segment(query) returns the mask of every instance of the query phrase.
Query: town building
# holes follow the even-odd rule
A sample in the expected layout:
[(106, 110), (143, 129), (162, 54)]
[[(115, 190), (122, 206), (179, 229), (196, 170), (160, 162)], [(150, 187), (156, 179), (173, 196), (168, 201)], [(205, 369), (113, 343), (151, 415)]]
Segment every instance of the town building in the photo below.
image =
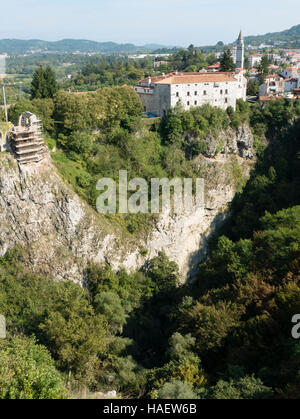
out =
[(211, 65), (207, 67), (207, 70), (210, 71), (217, 72), (215, 71), (220, 71), (221, 69), (221, 65), (220, 63), (216, 63), (216, 64)]
[(267, 96), (274, 96), (283, 95), (285, 90), (285, 85), (283, 77), (281, 77), (276, 74), (272, 75), (270, 75), (266, 76), (265, 81), (266, 82), (259, 86), (259, 95), (264, 97)]
[(260, 65), (262, 60), (262, 56), (259, 54), (252, 54), (250, 55), (249, 56), (249, 63), (251, 68), (255, 68)]
[(2, 79), (6, 78), (6, 62), (7, 54), (0, 54), (0, 79)]
[(271, 53), (267, 54), (267, 57), (269, 61), (277, 63), (281, 63), (282, 62), (282, 58), (279, 54), (275, 53)]
[(154, 61), (153, 65), (154, 69), (158, 68), (164, 65), (168, 65), (170, 63), (167, 61)]
[(281, 76), (284, 78), (296, 78), (300, 76), (300, 68), (299, 68), (296, 66), (291, 66), (286, 68), (282, 71)]
[(258, 80), (260, 74), (257, 68), (252, 68), (249, 70), (248, 71), (250, 75), (249, 80), (255, 81), (259, 81)]
[(289, 78), (284, 80), (284, 84), (285, 88), (284, 91), (287, 92), (291, 92), (295, 89), (299, 88), (300, 86), (300, 77), (298, 78)]
[(232, 73), (214, 72), (204, 72), (198, 73), (194, 72), (184, 73), (180, 73), (176, 72), (156, 77), (140, 80), (138, 84), (134, 89), (139, 96), (144, 107), (144, 111), (150, 114), (161, 117), (167, 114), (170, 107), (175, 107), (177, 103), (181, 103), (186, 111), (192, 107), (201, 106), (205, 104), (226, 109), (230, 106), (236, 109), (236, 100), (241, 99), (246, 100), (247, 80), (245, 76), (245, 71), (238, 71)]

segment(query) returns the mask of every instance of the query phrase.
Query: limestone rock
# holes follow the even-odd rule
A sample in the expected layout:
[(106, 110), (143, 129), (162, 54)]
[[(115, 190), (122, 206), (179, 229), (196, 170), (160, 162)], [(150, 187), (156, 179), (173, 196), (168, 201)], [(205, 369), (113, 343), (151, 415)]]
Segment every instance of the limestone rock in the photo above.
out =
[(218, 153), (239, 155), (239, 156), (247, 159), (251, 159), (254, 157), (253, 148), (253, 143), (254, 141), (252, 133), (248, 125), (243, 124), (236, 130), (229, 128), (225, 131), (221, 131), (216, 135), (210, 134), (203, 140), (205, 147), (204, 155), (210, 158), (217, 157)]
[[(4, 152), (0, 157), (0, 257), (18, 244), (27, 249), (27, 264), (35, 272), (55, 278), (72, 280), (79, 283), (84, 283), (86, 267), (89, 261), (100, 263), (107, 262), (116, 270), (123, 266), (128, 270), (138, 269), (150, 258), (156, 256), (159, 251), (164, 250), (169, 258), (178, 263), (183, 281), (193, 276), (200, 261), (205, 257), (207, 249), (207, 241), (210, 235), (224, 220), (228, 213), (228, 203), (232, 200), (235, 193), (234, 183), (229, 170), (232, 165), (231, 156), (221, 155), (216, 159), (206, 158), (201, 155), (195, 163), (205, 179), (205, 211), (196, 210), (189, 213), (182, 212), (174, 213), (166, 211), (160, 215), (150, 234), (145, 239), (138, 239), (120, 229), (117, 223), (110, 222), (103, 216), (92, 209), (74, 193), (72, 189), (63, 182), (49, 158), (37, 163), (19, 166), (12, 156)], [(250, 164), (240, 157), (234, 156), (246, 177), (249, 172)], [(251, 140), (242, 131), (240, 137), (244, 148), (250, 156)], [(149, 250), (146, 257), (141, 254), (141, 248)]]

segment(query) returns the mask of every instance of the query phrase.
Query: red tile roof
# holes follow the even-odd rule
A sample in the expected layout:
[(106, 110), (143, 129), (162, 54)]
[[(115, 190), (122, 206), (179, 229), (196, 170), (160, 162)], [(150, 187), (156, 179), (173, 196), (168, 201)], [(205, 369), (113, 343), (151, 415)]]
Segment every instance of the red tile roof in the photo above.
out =
[(274, 101), (278, 99), (274, 97), (264, 96), (260, 96), (259, 99), (261, 101)]
[[(171, 73), (164, 76), (151, 77), (151, 84), (185, 84), (194, 83), (217, 82), (234, 82), (238, 81), (234, 78), (233, 73), (223, 72), (208, 72), (204, 73), (194, 72), (182, 72), (178, 73)], [(140, 79), (139, 84), (148, 84), (148, 78), (145, 79), (141, 80)]]

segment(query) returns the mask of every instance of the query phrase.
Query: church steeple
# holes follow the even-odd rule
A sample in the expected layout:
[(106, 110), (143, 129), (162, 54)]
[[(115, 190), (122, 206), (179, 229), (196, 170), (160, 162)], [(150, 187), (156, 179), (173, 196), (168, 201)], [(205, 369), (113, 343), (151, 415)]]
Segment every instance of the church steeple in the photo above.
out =
[(239, 36), (236, 43), (236, 67), (239, 68), (243, 68), (244, 66), (244, 41), (242, 33), (242, 29), (239, 34)]

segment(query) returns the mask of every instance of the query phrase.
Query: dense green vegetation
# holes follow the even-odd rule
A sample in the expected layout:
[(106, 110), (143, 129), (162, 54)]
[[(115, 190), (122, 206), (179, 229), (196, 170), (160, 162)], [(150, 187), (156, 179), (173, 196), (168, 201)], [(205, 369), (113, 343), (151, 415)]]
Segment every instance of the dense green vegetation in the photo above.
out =
[(58, 86), (56, 81), (56, 77), (54, 72), (50, 66), (46, 66), (45, 70), (41, 64), (38, 69), (34, 72), (31, 85), (31, 99), (43, 99), (52, 98), (57, 91), (58, 90)]
[[(215, 63), (216, 59), (214, 54), (205, 55), (200, 49), (190, 45), (187, 49), (183, 49), (173, 54), (169, 57), (159, 57), (156, 59), (148, 57), (136, 60), (130, 60), (126, 57), (114, 56), (97, 56), (90, 58), (80, 71), (77, 72), (72, 79), (64, 83), (63, 86), (71, 88), (73, 90), (95, 90), (103, 86), (124, 85), (122, 84), (132, 85), (136, 84), (139, 80), (149, 76), (175, 71), (198, 71), (209, 66), (208, 65)], [(159, 66), (155, 66), (155, 61), (161, 62)]]
[(233, 60), (232, 54), (230, 49), (226, 49), (223, 54), (220, 62), (222, 71), (227, 72), (234, 71), (236, 67), (236, 66)]

